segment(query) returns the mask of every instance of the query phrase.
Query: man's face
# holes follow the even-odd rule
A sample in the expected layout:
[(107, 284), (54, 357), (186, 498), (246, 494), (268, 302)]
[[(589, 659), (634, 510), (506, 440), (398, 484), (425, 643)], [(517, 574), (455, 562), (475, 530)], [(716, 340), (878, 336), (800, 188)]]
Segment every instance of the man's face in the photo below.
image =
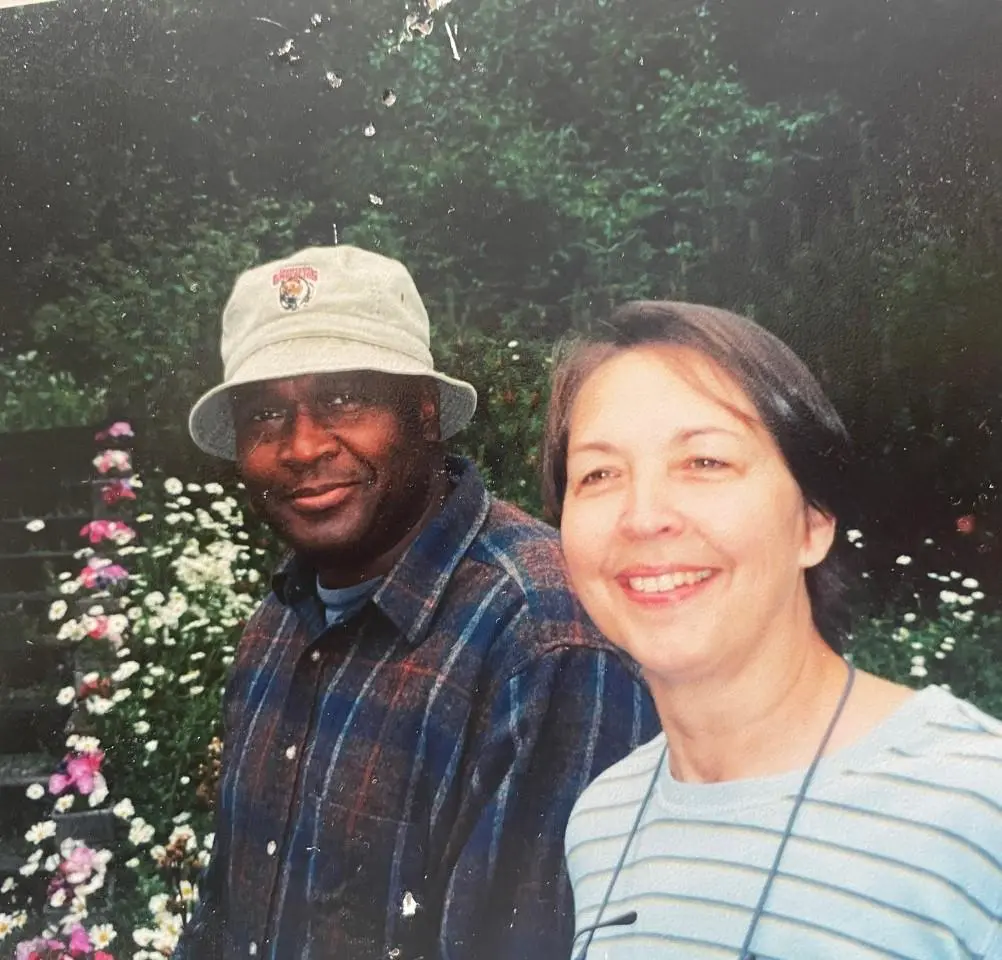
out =
[(307, 375), (246, 385), (233, 390), (238, 465), (248, 490), (265, 518), (292, 547), (323, 565), (364, 567), (400, 543), (423, 514), (435, 465), (431, 444), (438, 439), (437, 390), (425, 380), (365, 371), (336, 374)]

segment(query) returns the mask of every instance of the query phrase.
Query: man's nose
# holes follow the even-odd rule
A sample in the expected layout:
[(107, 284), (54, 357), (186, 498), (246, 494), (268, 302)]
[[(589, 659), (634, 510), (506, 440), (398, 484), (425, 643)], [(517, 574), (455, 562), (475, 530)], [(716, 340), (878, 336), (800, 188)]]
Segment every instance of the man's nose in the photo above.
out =
[(319, 421), (308, 411), (298, 409), (282, 451), (285, 459), (291, 462), (302, 463), (311, 463), (324, 458), (334, 456), (342, 446), (336, 432), (329, 425)]

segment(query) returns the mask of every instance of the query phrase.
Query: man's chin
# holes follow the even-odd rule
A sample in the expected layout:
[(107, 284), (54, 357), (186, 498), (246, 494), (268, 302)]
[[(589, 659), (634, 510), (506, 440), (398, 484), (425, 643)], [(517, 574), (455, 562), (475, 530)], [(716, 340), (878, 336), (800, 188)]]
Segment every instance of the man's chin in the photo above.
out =
[(350, 556), (355, 554), (362, 539), (358, 532), (363, 525), (349, 521), (347, 517), (316, 516), (307, 518), (288, 510), (277, 510), (268, 512), (267, 520), (285, 542), (297, 552), (311, 558), (318, 556)]

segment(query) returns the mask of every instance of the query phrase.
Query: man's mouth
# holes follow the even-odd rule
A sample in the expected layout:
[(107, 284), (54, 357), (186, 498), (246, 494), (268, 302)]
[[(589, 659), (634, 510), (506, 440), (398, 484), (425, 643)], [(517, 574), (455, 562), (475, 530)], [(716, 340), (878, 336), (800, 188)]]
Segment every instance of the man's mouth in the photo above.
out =
[(339, 505), (348, 497), (359, 484), (353, 481), (297, 488), (287, 495), (286, 500), (296, 511), (308, 513), (323, 512)]

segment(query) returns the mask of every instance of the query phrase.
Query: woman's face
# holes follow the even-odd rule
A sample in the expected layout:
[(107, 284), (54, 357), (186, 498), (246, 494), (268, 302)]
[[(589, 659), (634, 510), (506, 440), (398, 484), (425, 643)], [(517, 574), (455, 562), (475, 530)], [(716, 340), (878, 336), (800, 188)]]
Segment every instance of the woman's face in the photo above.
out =
[(729, 375), (699, 353), (685, 348), (651, 346), (630, 349), (603, 363), (585, 382), (571, 410), (567, 489), (563, 507), (561, 536), (573, 586), (598, 627), (648, 672), (668, 683), (687, 682), (737, 670), (769, 645), (795, 644), (813, 631), (803, 570), (822, 561), (832, 542), (835, 522), (807, 505), (772, 436), (759, 419), (753, 404)]

